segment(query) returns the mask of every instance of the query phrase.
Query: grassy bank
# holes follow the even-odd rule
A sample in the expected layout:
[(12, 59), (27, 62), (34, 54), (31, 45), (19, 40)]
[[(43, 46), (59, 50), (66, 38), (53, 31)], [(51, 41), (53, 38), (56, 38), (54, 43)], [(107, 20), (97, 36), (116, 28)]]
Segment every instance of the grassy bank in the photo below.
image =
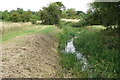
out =
[[(118, 63), (118, 50), (117, 46), (118, 42), (118, 39), (116, 31), (108, 31), (110, 30), (105, 31), (101, 29), (97, 29), (97, 28), (92, 27), (90, 28), (86, 28), (86, 30), (75, 39), (75, 45), (77, 50), (83, 53), (85, 54), (83, 55), (86, 55), (90, 64), (90, 68), (92, 68), (93, 76), (94, 77), (112, 78), (114, 78), (118, 76), (117, 72), (118, 68), (117, 61)], [(114, 35), (116, 36), (113, 36)]]
[(87, 57), (89, 64), (89, 69), (86, 71), (82, 71), (81, 68), (81, 64), (75, 59), (75, 55), (71, 54), (65, 54), (61, 52), (60, 53), (61, 58), (60, 62), (63, 69), (63, 73), (68, 74), (70, 75), (68, 76), (84, 78), (88, 77), (97, 78), (114, 78), (119, 76), (117, 70), (118, 72), (119, 67), (118, 66), (119, 62), (117, 61), (119, 60), (118, 55), (118, 38), (116, 30), (105, 30), (105, 28), (100, 26), (91, 26), (89, 27), (80, 28), (66, 27), (62, 28), (63, 30), (64, 31), (60, 34), (59, 41), (59, 45), (60, 43), (59, 50), (61, 51), (65, 49), (65, 46), (67, 42), (71, 37), (75, 36), (78, 37), (74, 40), (74, 44), (77, 50)]
[[(3, 42), (9, 40), (18, 36), (21, 36), (31, 34), (46, 34), (51, 32), (51, 34), (53, 30), (54, 31), (56, 29), (58, 29), (52, 25), (24, 25), (20, 23), (17, 23), (17, 25), (15, 24), (12, 25), (12, 23), (8, 23), (11, 25), (8, 26), (3, 24), (4, 28), (3, 26), (2, 34), (3, 32), (2, 37), (2, 41), (0, 41), (1, 42)], [(7, 24), (6, 22), (5, 24)]]
[(78, 59), (76, 59), (74, 54), (69, 54), (64, 52), (60, 52), (63, 51), (65, 48), (66, 43), (67, 45), (67, 41), (76, 36), (78, 36), (79, 33), (83, 31), (85, 31), (81, 28), (76, 28), (70, 27), (68, 24), (67, 26), (63, 26), (62, 29), (61, 33), (59, 33), (59, 38), (58, 36), (59, 42), (59, 49), (58, 47), (59, 51), (60, 55), (59, 53), (60, 57), (60, 64), (62, 68), (62, 72), (60, 73), (61, 75), (61, 77), (67, 77), (72, 78), (70, 77), (75, 78), (85, 78), (89, 75), (88, 74), (87, 75), (88, 71), (83, 71), (81, 70), (81, 66), (82, 66), (79, 61), (76, 60)]

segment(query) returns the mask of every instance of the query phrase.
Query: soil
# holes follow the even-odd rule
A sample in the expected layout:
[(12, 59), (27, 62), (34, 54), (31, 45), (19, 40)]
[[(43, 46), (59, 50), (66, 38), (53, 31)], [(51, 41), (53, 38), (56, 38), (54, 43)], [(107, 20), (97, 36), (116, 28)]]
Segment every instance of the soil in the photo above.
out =
[(12, 39), (9, 41), (3, 43), (2, 46), (3, 46), (2, 51), (3, 49), (2, 58), (2, 77), (7, 78), (56, 78), (57, 76), (56, 72), (60, 69), (59, 62), (58, 63), (59, 59), (57, 49), (58, 45), (56, 41), (56, 39), (53, 35), (47, 34), (31, 34), (33, 35), (17, 36), (16, 38)]

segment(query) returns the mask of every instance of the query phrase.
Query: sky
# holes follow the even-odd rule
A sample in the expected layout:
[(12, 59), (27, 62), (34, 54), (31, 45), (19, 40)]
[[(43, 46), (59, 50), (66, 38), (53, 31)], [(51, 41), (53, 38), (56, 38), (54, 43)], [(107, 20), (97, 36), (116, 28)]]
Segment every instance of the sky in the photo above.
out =
[(88, 8), (88, 5), (86, 5), (94, 0), (3, 0), (1, 1), (0, 2), (1, 2), (0, 7), (0, 11), (9, 10), (7, 11), (16, 10), (18, 8), (23, 8), (24, 11), (25, 9), (25, 11), (29, 9), (30, 10), (35, 11), (39, 11), (43, 6), (47, 6), (49, 3), (56, 2), (58, 1), (63, 3), (66, 7), (67, 9), (70, 8), (75, 8), (77, 10), (81, 11), (86, 12)]

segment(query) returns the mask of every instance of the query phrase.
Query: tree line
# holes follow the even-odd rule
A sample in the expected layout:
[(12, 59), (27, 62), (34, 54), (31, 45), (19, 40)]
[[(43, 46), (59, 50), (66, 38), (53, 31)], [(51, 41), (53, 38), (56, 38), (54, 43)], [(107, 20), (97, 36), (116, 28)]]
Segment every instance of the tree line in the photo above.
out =
[(106, 27), (107, 27), (107, 29), (112, 27), (113, 26), (117, 26), (117, 28), (120, 28), (119, 24), (120, 22), (119, 23), (120, 13), (120, 2), (94, 2), (89, 4), (89, 10), (88, 8), (87, 12), (85, 16), (84, 15), (81, 21), (77, 24), (74, 26), (81, 27), (79, 26), (94, 25), (102, 25)]
[(50, 25), (54, 24), (56, 25), (60, 24), (60, 20), (61, 18), (72, 19), (80, 19), (81, 17), (81, 16), (85, 15), (85, 13), (81, 11), (77, 11), (73, 8), (67, 9), (65, 7), (62, 3), (63, 2), (55, 2), (50, 4), (46, 7), (44, 7), (40, 10), (35, 12), (33, 11), (27, 10), (29, 11), (25, 11), (21, 8), (17, 8), (17, 10), (11, 10), (9, 13), (8, 10), (2, 11), (4, 12), (0, 11), (0, 13), (2, 16), (0, 18), (1, 19), (4, 21), (20, 22), (27, 22), (31, 21), (34, 22), (38, 20), (42, 20), (42, 23), (45, 24), (52, 24)]
[(40, 10), (36, 12), (34, 12), (29, 10), (27, 11), (22, 10), (24, 9), (18, 8), (16, 9), (18, 10), (13, 10), (9, 12), (6, 9), (4, 12), (0, 11), (0, 14), (2, 14), (2, 16), (0, 16), (1, 19), (2, 17), (2, 20), (16, 22), (25, 22), (32, 21), (34, 23), (38, 20), (42, 20), (43, 25), (44, 24), (48, 24), (53, 25), (53, 24), (58, 25), (60, 24), (60, 20), (61, 18), (72, 19), (80, 19), (80, 21), (79, 22), (72, 25), (72, 26), (77, 27), (83, 27), (89, 25), (102, 25), (108, 28), (110, 28), (112, 26), (118, 26), (120, 14), (119, 10), (120, 12), (120, 2), (94, 2), (89, 4), (89, 8), (86, 13), (85, 13), (81, 11), (77, 11), (73, 8), (67, 9), (65, 7), (62, 3), (63, 2), (55, 2), (48, 5), (49, 6), (44, 7)]
[(31, 10), (25, 11), (21, 8), (17, 8), (17, 10), (11, 10), (9, 13), (8, 10), (5, 10), (3, 13), (1, 10), (0, 14), (2, 14), (2, 17), (0, 17), (3, 21), (7, 21), (16, 22), (27, 22), (35, 20), (39, 20), (41, 18), (37, 17), (40, 15), (36, 12), (30, 11)]

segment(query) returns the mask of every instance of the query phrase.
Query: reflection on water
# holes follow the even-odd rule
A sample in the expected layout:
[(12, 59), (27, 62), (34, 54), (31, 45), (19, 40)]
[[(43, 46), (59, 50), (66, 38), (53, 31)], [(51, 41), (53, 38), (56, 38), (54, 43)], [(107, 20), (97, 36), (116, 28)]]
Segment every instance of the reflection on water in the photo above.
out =
[(75, 53), (75, 48), (73, 44), (73, 37), (70, 41), (69, 40), (65, 49), (66, 52), (69, 53)]
[(77, 60), (80, 60), (80, 62), (82, 65), (82, 70), (86, 70), (87, 68), (88, 62), (87, 64), (87, 59), (84, 57), (86, 56), (84, 56), (79, 52), (76, 51), (74, 46), (73, 43), (74, 39), (72, 38), (73, 39), (69, 40), (66, 46), (65, 51), (67, 53), (72, 53), (76, 55)]

